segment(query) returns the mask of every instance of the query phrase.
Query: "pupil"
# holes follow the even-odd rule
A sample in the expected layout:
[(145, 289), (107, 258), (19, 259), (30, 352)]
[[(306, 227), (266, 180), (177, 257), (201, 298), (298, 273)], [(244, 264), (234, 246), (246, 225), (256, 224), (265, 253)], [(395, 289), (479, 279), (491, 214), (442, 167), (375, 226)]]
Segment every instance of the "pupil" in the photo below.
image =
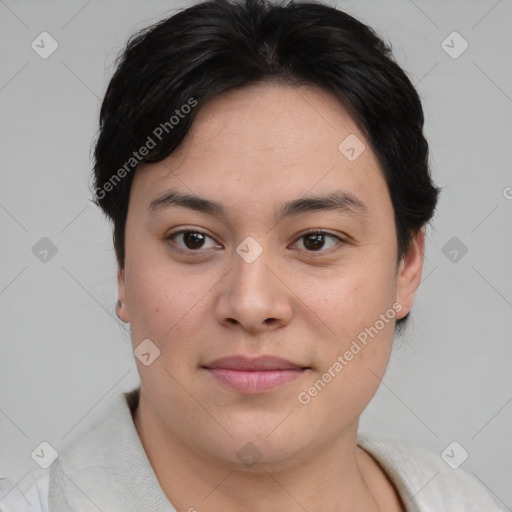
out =
[(200, 233), (196, 232), (187, 232), (184, 236), (184, 241), (188, 248), (192, 249), (195, 248), (200, 248), (202, 244), (204, 241), (204, 237), (205, 236)]
[[(304, 243), (305, 247), (307, 248), (318, 249), (322, 247), (323, 245), (323, 239), (324, 235), (320, 234), (316, 234), (314, 235), (308, 235), (306, 236), (306, 240), (314, 240), (313, 244)], [(308, 247), (308, 245), (312, 245), (312, 247)]]

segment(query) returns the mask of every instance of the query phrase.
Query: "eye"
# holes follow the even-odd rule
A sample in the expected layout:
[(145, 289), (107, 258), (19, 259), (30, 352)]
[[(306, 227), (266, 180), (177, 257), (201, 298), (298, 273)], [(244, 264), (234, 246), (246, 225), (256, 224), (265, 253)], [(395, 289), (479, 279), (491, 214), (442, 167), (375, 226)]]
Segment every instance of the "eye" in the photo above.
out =
[[(319, 251), (325, 247), (325, 242), (326, 238), (330, 238), (338, 242), (343, 243), (344, 241), (343, 239), (337, 236), (322, 230), (311, 230), (301, 235), (300, 240), (304, 239), (303, 244), (307, 252), (322, 252), (324, 253), (329, 251)], [(334, 242), (328, 249), (336, 245)]]
[(204, 244), (207, 239), (213, 240), (210, 236), (203, 232), (195, 229), (193, 230), (189, 229), (187, 230), (181, 230), (171, 234), (165, 239), (168, 241), (172, 241), (172, 245), (176, 245), (176, 239), (181, 239), (181, 243), (186, 247), (178, 247), (176, 249), (183, 252), (199, 252), (205, 249)]
[[(180, 252), (195, 252), (199, 253), (207, 249), (205, 243), (207, 239), (213, 240), (214, 244), (211, 248), (219, 247), (217, 243), (207, 234), (197, 229), (183, 229), (170, 234), (164, 239), (167, 241), (172, 241), (173, 248)], [(329, 251), (320, 249), (325, 249), (325, 241), (329, 238), (334, 241), (328, 249), (340, 243), (344, 243), (344, 240), (340, 237), (322, 230), (311, 230), (301, 235), (300, 240), (304, 239), (303, 245), (305, 249), (300, 249), (310, 253), (324, 253)]]

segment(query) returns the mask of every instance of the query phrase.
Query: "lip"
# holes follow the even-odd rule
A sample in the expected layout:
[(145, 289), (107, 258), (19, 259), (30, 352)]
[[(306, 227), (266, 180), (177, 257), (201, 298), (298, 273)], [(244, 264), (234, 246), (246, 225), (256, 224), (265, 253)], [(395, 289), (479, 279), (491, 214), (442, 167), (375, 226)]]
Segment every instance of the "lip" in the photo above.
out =
[(297, 364), (282, 358), (271, 356), (261, 356), (256, 358), (252, 358), (244, 356), (232, 356), (216, 360), (202, 367), (217, 380), (226, 385), (242, 393), (249, 394), (257, 394), (274, 389), (301, 376), (308, 368)]
[(301, 365), (292, 362), (282, 358), (274, 356), (268, 356), (250, 357), (239, 355), (235, 355), (214, 360), (214, 361), (203, 366), (209, 369), (215, 369), (219, 368), (224, 369), (244, 371), (256, 371), (304, 369)]

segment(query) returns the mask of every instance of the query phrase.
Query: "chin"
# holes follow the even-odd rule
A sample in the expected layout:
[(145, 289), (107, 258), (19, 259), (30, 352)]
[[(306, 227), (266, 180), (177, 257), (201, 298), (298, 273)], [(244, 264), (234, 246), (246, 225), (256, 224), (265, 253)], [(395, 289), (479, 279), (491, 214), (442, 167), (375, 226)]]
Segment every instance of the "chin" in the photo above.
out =
[(242, 471), (253, 473), (264, 473), (271, 471), (283, 470), (294, 467), (297, 463), (297, 458), (304, 449), (311, 444), (308, 440), (299, 439), (283, 429), (280, 436), (276, 431), (272, 432), (278, 423), (274, 423), (263, 431), (253, 427), (238, 426), (236, 430), (228, 429), (233, 437), (223, 436), (222, 440), (218, 439), (210, 439), (207, 444), (203, 444), (203, 449), (208, 452), (209, 456), (214, 458), (217, 463), (221, 462), (231, 470)]

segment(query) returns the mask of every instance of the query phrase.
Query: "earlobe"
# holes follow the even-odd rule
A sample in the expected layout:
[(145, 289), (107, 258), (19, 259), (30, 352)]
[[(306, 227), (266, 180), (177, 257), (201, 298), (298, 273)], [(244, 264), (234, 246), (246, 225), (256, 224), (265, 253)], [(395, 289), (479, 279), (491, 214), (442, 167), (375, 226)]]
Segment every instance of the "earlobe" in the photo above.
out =
[(403, 306), (398, 316), (397, 314), (397, 319), (403, 318), (410, 312), (416, 291), (421, 281), (422, 271), (424, 256), (425, 227), (422, 227), (414, 236), (411, 241), (408, 250), (400, 262), (397, 277), (397, 289), (396, 300)]

